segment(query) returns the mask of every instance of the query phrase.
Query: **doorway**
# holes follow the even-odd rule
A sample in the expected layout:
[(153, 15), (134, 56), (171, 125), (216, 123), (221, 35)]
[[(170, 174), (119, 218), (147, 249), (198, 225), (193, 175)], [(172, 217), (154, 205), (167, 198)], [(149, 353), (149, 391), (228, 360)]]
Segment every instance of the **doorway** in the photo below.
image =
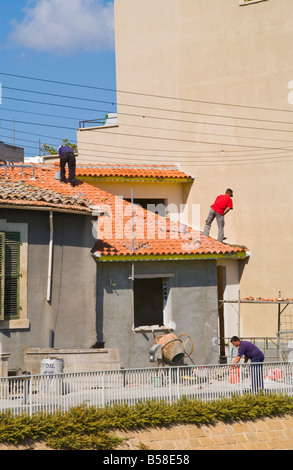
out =
[(136, 328), (148, 325), (148, 326), (155, 325), (163, 326), (164, 321), (163, 317), (164, 303), (164, 285), (163, 278), (143, 278), (141, 279), (134, 279), (134, 327)]

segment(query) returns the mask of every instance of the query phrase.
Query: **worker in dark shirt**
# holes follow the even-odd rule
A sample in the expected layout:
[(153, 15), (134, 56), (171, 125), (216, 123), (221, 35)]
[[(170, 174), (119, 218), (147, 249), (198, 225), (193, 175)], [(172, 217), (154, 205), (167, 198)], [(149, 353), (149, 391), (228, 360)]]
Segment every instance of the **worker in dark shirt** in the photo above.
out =
[(227, 189), (225, 194), (218, 196), (215, 201), (211, 208), (205, 223), (204, 232), (203, 232), (205, 236), (209, 236), (209, 234), (213, 220), (216, 218), (218, 226), (218, 241), (223, 242), (224, 238), (224, 223), (225, 225), (224, 217), (229, 211), (233, 209), (233, 202), (231, 198), (233, 197), (233, 192), (231, 189)]
[(258, 391), (263, 388), (263, 368), (262, 364), (264, 360), (264, 355), (262, 351), (254, 344), (248, 341), (244, 341), (240, 340), (236, 335), (231, 338), (231, 343), (238, 348), (237, 356), (233, 362), (235, 364), (239, 363), (240, 359), (244, 356), (244, 360), (245, 364), (249, 359), (251, 362), (251, 368), (252, 390), (254, 393)]
[(59, 147), (60, 167), (60, 180), (62, 183), (66, 183), (66, 174), (65, 169), (66, 163), (68, 164), (69, 174), (69, 182), (71, 186), (75, 186), (75, 179), (76, 159), (72, 147), (68, 145), (63, 145), (63, 144)]

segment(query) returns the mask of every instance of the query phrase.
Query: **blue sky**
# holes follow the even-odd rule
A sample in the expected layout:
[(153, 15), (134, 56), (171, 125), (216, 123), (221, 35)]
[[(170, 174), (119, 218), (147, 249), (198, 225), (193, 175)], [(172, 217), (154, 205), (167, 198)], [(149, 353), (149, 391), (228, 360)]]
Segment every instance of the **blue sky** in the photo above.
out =
[[(76, 130), (79, 126), (79, 121), (101, 118), (108, 112), (115, 112), (116, 92), (114, 33), (114, 0), (0, 0), (0, 81), (2, 88), (2, 98), (0, 106), (0, 140), (12, 145), (15, 137), (15, 145), (23, 147), (25, 156), (39, 155), (39, 144), (46, 143), (58, 148), (63, 137), (76, 144)], [(13, 119), (15, 132), (13, 134)]]

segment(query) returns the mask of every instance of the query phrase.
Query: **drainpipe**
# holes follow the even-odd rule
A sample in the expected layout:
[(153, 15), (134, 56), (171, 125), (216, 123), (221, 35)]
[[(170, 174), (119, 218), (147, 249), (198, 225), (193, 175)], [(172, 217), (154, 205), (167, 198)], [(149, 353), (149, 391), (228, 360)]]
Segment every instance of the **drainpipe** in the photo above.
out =
[(47, 292), (47, 302), (51, 302), (51, 295), (52, 275), (52, 270), (53, 250), (53, 211), (50, 211), (49, 214), (50, 237), (49, 244), (48, 268)]
[[(132, 233), (131, 237), (132, 241), (132, 253), (134, 253), (134, 193), (132, 188), (131, 190), (131, 215), (132, 229)], [(132, 259), (132, 281), (134, 281), (134, 262)]]

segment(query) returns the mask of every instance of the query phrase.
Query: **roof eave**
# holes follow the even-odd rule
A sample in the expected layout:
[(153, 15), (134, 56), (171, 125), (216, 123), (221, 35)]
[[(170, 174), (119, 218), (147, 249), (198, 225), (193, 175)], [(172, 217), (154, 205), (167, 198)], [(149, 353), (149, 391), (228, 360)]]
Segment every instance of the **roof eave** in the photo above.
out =
[(42, 205), (38, 206), (23, 204), (13, 204), (5, 203), (7, 204), (0, 203), (0, 208), (4, 209), (21, 210), (47, 211), (51, 211), (58, 212), (75, 214), (80, 215), (92, 215), (92, 211), (86, 210), (70, 209), (62, 208), (50, 205)]
[(185, 260), (206, 260), (229, 259), (242, 260), (248, 257), (247, 252), (243, 251), (239, 252), (229, 253), (187, 254), (173, 254), (175, 255), (168, 254), (148, 255), (146, 254), (142, 255), (138, 254), (118, 255), (103, 255), (98, 252), (92, 253), (92, 257), (93, 256), (97, 262), (115, 262), (142, 261), (152, 261)]
[(144, 177), (110, 176), (87, 176), (77, 175), (75, 179), (88, 182), (90, 181), (95, 182), (99, 181), (108, 182), (133, 182), (156, 183), (192, 183), (194, 179), (186, 177), (179, 178), (173, 177), (175, 178), (167, 177)]

